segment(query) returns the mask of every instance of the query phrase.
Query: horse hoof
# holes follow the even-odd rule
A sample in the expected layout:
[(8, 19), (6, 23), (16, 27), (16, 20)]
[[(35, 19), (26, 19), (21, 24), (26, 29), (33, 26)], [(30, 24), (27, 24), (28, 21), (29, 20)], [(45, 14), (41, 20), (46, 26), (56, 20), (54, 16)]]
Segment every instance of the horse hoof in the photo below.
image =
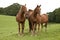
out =
[(31, 36), (33, 36), (32, 33)]
[(33, 35), (36, 36), (38, 35)]
[(20, 36), (20, 33), (18, 33), (18, 36)]
[(35, 36), (35, 34), (31, 34), (31, 36)]
[(20, 33), (20, 35), (24, 36), (24, 33)]

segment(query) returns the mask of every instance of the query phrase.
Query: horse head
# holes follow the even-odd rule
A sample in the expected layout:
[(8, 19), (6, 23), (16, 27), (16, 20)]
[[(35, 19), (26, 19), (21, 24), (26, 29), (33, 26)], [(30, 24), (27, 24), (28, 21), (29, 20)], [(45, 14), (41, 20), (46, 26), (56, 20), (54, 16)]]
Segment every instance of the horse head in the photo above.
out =
[(35, 15), (40, 14), (41, 8), (40, 9), (41, 5), (36, 5), (38, 6), (34, 9), (34, 13)]
[(33, 12), (33, 10), (29, 9), (26, 14), (26, 16), (25, 14), (26, 18), (29, 18), (30, 16)]
[(24, 5), (22, 5), (21, 8), (21, 13), (22, 15), (26, 14), (27, 10), (26, 4)]

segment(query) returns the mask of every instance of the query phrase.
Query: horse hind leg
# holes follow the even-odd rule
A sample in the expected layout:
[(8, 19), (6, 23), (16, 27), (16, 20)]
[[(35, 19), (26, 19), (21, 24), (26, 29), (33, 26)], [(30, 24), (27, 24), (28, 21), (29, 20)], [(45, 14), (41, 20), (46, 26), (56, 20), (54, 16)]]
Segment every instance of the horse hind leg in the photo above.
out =
[(47, 23), (45, 23), (45, 32), (47, 32)]
[(41, 32), (43, 28), (43, 23), (41, 23)]

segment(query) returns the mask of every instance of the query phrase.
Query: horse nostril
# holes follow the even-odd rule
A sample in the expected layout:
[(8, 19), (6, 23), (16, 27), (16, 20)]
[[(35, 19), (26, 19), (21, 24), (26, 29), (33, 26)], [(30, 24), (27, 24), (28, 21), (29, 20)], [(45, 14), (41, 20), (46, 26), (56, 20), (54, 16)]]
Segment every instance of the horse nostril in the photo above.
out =
[(28, 15), (26, 15), (26, 18), (28, 18)]
[(26, 19), (28, 18), (27, 16)]

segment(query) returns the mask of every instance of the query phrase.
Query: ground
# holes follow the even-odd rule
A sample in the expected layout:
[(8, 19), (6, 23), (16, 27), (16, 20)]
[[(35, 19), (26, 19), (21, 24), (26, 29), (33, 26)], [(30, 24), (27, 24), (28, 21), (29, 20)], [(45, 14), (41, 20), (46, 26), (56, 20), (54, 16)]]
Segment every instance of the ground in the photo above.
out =
[(24, 36), (20, 36), (22, 35), (18, 36), (18, 27), (17, 23), (15, 19), (15, 16), (10, 16), (0, 15), (0, 40), (60, 40), (60, 24), (58, 23), (48, 23), (48, 27), (47, 32), (44, 31), (44, 27), (42, 31), (42, 32), (37, 33), (36, 36), (31, 36), (29, 32), (28, 31), (28, 21), (26, 19), (25, 25)]

